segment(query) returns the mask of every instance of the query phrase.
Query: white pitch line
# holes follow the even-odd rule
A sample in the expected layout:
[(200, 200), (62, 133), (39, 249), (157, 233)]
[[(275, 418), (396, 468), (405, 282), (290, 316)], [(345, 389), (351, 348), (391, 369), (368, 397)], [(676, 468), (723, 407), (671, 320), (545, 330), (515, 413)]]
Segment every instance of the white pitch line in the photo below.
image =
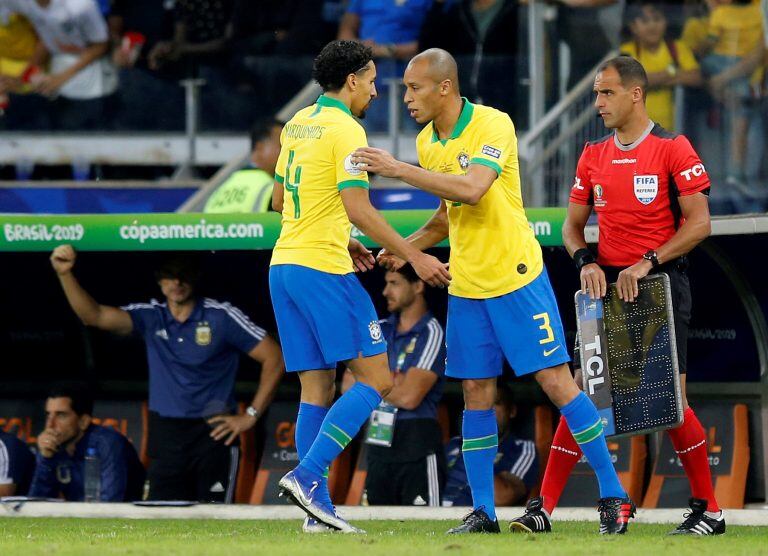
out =
[[(144, 519), (196, 519), (251, 520), (301, 519), (304, 513), (296, 507), (287, 505), (196, 505), (188, 507), (141, 507), (126, 503), (105, 503), (27, 502), (17, 507), (17, 503), (0, 503), (0, 517), (46, 517), (79, 518)], [(377, 507), (358, 506), (352, 507), (342, 506), (337, 508), (341, 515), (350, 520), (459, 520), (470, 510), (465, 507), (442, 508), (381, 506)], [(748, 509), (744, 510), (726, 510), (727, 525), (768, 526), (768, 509)], [(682, 521), (682, 513), (687, 510), (682, 509), (639, 509), (635, 523), (677, 524)], [(590, 508), (557, 508), (552, 521), (598, 521), (597, 511)], [(496, 509), (499, 520), (505, 522), (523, 514), (523, 507), (505, 507)]]

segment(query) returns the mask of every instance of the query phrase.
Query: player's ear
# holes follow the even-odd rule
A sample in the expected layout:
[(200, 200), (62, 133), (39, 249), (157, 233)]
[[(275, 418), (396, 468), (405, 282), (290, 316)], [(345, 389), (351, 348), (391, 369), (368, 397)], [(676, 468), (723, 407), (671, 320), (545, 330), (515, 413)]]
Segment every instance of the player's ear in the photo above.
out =
[(357, 83), (356, 81), (357, 77), (355, 73), (349, 73), (346, 79), (346, 83), (349, 88), (353, 91), (356, 89)]
[(444, 79), (440, 84), (440, 92), (441, 96), (447, 96), (449, 93), (452, 87), (452, 83), (450, 79)]
[(83, 414), (78, 417), (78, 425), (81, 431), (85, 431), (90, 425), (92, 421), (92, 416), (88, 414)]
[(634, 103), (639, 103), (643, 102), (644, 96), (642, 87), (638, 86), (637, 86), (633, 88), (632, 97)]

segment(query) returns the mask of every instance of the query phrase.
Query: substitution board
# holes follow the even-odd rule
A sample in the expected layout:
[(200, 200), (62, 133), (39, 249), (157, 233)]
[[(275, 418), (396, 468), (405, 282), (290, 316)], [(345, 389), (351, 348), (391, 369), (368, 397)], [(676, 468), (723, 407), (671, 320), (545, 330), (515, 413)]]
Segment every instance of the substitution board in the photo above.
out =
[(610, 284), (606, 297), (592, 300), (587, 293), (577, 292), (575, 296), (578, 329), (576, 361), (581, 364), (584, 391), (595, 404), (602, 419), (606, 436), (614, 436), (646, 433), (675, 427), (682, 423), (683, 412), (669, 277), (663, 273), (650, 276), (639, 281), (639, 295), (633, 303), (620, 300), (615, 284)]

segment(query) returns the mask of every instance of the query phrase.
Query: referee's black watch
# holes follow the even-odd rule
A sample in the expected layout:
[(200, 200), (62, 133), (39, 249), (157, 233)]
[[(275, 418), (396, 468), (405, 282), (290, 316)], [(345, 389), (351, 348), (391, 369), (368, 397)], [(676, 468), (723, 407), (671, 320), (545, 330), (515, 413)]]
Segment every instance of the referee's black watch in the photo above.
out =
[(643, 259), (647, 260), (651, 262), (654, 269), (656, 269), (659, 265), (660, 264), (658, 260), (656, 251), (654, 250), (650, 250), (643, 254)]

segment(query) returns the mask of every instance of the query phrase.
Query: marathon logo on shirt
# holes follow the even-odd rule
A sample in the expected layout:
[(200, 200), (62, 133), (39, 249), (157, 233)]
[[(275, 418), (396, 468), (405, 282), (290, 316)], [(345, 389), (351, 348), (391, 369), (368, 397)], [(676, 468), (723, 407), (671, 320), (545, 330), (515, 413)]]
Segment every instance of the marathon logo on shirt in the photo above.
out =
[(351, 158), (352, 154), (350, 153), (344, 160), (344, 168), (347, 173), (353, 176), (357, 176), (363, 173), (363, 170), (360, 169), (358, 165), (360, 163), (353, 163)]
[(488, 145), (483, 145), (481, 152), (484, 155), (489, 156), (493, 158), (499, 159), (502, 153), (501, 150)]
[(634, 175), (634, 192), (636, 197), (642, 204), (647, 205), (651, 203), (656, 197), (658, 193), (658, 184), (659, 180), (657, 175)]

